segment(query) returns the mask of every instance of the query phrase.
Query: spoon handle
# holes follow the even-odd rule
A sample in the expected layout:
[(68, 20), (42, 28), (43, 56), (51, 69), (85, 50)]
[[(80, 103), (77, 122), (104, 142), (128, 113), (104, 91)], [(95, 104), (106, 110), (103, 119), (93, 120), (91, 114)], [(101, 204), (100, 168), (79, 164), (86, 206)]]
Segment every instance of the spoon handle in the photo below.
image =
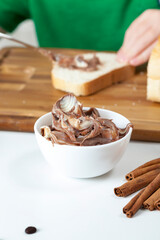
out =
[(8, 39), (9, 40), (13, 41), (17, 43), (19, 43), (28, 48), (33, 49), (33, 50), (38, 52), (42, 55), (46, 57), (50, 60), (52, 61), (52, 51), (44, 49), (45, 48), (41, 48), (35, 47), (29, 44), (23, 42), (19, 40), (15, 39), (8, 35), (0, 32), (0, 38)]
[(21, 44), (28, 48), (37, 49), (37, 47), (35, 47), (29, 44), (23, 42), (19, 40), (15, 39), (8, 35), (0, 32), (0, 38), (2, 38), (10, 40)]

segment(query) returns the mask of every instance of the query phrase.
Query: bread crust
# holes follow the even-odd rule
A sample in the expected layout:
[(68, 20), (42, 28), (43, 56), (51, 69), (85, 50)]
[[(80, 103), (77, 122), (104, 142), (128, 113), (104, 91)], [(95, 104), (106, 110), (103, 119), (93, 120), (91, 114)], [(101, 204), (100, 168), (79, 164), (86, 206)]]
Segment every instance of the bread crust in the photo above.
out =
[(152, 101), (159, 102), (160, 102), (160, 38), (159, 38), (157, 43), (153, 49), (148, 63), (147, 74), (148, 78), (147, 79), (147, 99)]
[(159, 38), (157, 43), (153, 49), (148, 63), (147, 74), (148, 77), (152, 79), (159, 80), (160, 78), (160, 38)]
[(54, 88), (67, 92), (71, 92), (75, 94), (77, 96), (86, 96), (94, 93), (102, 89), (110, 86), (115, 83), (124, 81), (134, 75), (135, 68), (131, 66), (127, 65), (127, 66), (122, 67), (114, 70), (99, 77), (85, 83), (81, 84), (69, 83), (62, 79), (55, 77), (53, 71), (51, 72), (52, 84)]
[(157, 80), (150, 78), (148, 78), (147, 81), (147, 99), (152, 101), (159, 102), (160, 102), (160, 79), (155, 79)]

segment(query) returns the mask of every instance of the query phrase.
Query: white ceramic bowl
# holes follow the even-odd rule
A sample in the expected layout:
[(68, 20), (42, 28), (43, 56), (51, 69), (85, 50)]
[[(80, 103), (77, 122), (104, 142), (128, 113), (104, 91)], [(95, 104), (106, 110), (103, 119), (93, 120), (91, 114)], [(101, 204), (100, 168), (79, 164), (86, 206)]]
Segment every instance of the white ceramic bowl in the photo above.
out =
[[(39, 118), (36, 122), (34, 126), (35, 135), (41, 151), (45, 158), (48, 163), (53, 166), (53, 170), (55, 174), (61, 174), (76, 178), (89, 178), (99, 176), (109, 171), (118, 163), (125, 151), (128, 143), (130, 139), (132, 131), (132, 128), (130, 128), (129, 132), (121, 139), (111, 143), (102, 145), (92, 146), (80, 146), (62, 145), (56, 144), (52, 145), (51, 141), (46, 140), (41, 134), (40, 128), (45, 125), (51, 125), (52, 113), (47, 113)], [(99, 112), (101, 117), (111, 119), (113, 120), (117, 127), (124, 128), (129, 122), (129, 120), (123, 116), (115, 112), (103, 109), (99, 109), (97, 108)], [(88, 109), (87, 107), (83, 109)]]

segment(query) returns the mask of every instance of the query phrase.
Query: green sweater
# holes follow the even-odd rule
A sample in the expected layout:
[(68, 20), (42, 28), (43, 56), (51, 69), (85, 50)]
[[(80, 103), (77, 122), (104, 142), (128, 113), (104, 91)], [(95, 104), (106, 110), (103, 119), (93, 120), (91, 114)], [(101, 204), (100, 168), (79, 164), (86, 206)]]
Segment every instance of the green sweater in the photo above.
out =
[(84, 49), (107, 50), (118, 50), (122, 44), (125, 32), (128, 27), (134, 19), (138, 17), (141, 13), (147, 9), (152, 9), (159, 8), (158, 0), (0, 0), (0, 26), (7, 31), (13, 31), (19, 23), (26, 19), (33, 19), (38, 37), (39, 45), (43, 47), (75, 48)]

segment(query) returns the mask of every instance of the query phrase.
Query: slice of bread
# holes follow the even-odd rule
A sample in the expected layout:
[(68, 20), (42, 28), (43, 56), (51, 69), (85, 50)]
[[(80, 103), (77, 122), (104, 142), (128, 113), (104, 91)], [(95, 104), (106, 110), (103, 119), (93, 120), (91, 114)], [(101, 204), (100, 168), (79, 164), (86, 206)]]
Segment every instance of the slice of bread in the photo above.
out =
[(147, 76), (147, 99), (153, 101), (160, 102), (160, 37), (157, 43), (153, 49), (148, 63)]
[(51, 73), (52, 79), (52, 83), (55, 88), (66, 92), (70, 92), (78, 96), (84, 96), (89, 95), (106, 87), (108, 87), (115, 83), (124, 81), (134, 75), (134, 67), (130, 66), (123, 63), (119, 63), (116, 59), (116, 53), (95, 52), (97, 53), (92, 53), (80, 54), (86, 59), (91, 59), (94, 55), (99, 58), (101, 64), (97, 66), (97, 70), (91, 71), (86, 71), (79, 69), (72, 69), (66, 68), (59, 66), (58, 62), (53, 62), (53, 68)]

